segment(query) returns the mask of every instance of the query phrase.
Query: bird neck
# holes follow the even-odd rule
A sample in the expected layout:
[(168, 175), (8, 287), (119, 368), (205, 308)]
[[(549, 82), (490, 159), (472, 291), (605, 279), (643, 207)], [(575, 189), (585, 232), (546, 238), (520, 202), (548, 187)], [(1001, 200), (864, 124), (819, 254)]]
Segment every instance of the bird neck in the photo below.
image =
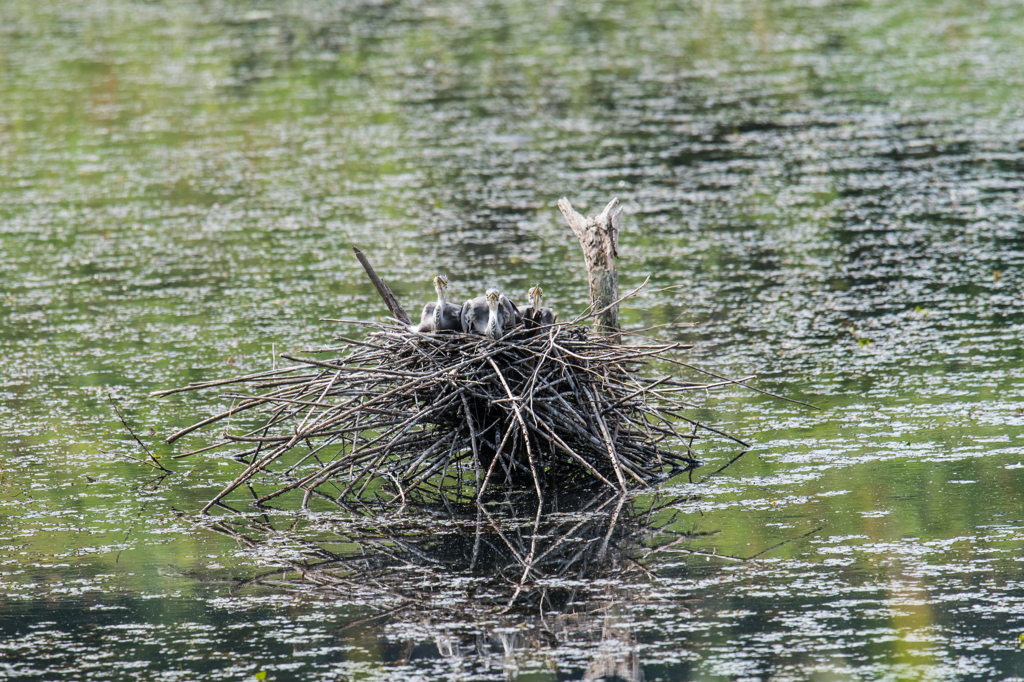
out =
[(435, 307), (433, 319), (434, 319), (434, 329), (438, 331), (441, 327), (441, 323), (446, 296), (446, 293), (443, 289), (438, 291), (438, 301)]
[(495, 307), (489, 307), (489, 314), (487, 326), (487, 331), (489, 336), (496, 337), (500, 329), (498, 317), (498, 309), (496, 305)]

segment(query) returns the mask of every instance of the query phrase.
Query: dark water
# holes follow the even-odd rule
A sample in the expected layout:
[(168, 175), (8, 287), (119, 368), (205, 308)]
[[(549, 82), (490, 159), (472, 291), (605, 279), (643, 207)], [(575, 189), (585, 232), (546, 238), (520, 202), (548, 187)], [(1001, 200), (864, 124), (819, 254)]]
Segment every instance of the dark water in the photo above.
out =
[[(377, 679), (1021, 679), (1024, 675), (1024, 220), (1024, 7), (1014, 2), (691, 2), (679, 4), (449, 3), (15, 2), (0, 4), (0, 677), (38, 679), (255, 679)], [(724, 375), (758, 374), (758, 386), (823, 406), (822, 412), (731, 389), (710, 395), (694, 413), (756, 444), (717, 475), (739, 452), (725, 442), (704, 446), (705, 467), (654, 492), (626, 500), (563, 500), (540, 516), (526, 500), (479, 509), (378, 511), (358, 516), (273, 514), (203, 521), (193, 513), (237, 473), (234, 462), (216, 457), (175, 460), (167, 477), (131, 458), (145, 456), (113, 411), (115, 403), (149, 449), (165, 458), (201, 441), (166, 447), (161, 438), (214, 408), (196, 397), (146, 399), (153, 390), (265, 368), (275, 352), (325, 343), (351, 328), (319, 320), (341, 314), (370, 320), (384, 313), (348, 247), (364, 248), (404, 301), (426, 300), (434, 273), (448, 271), (460, 299), (493, 284), (519, 295), (541, 280), (550, 303), (563, 311), (581, 308), (587, 294), (577, 245), (554, 205), (562, 195), (590, 214), (616, 195), (627, 209), (618, 267), (626, 289), (651, 276), (651, 292), (622, 312), (629, 328), (656, 327), (659, 337), (693, 343), (692, 361)], [(563, 539), (509, 609), (508, 575), (530, 547), (549, 547)], [(479, 536), (491, 563), (474, 563), (471, 541)]]

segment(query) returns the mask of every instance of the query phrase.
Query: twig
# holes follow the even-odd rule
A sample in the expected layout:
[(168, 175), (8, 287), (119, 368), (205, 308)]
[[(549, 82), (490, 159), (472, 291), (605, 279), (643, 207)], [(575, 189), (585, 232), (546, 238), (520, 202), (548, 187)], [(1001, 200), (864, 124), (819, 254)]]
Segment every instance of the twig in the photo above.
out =
[(108, 391), (108, 398), (121, 422), (124, 427), (147, 455), (151, 461), (146, 463), (168, 473), (171, 471), (163, 466), (135, 433), (133, 429), (128, 425), (111, 393)]

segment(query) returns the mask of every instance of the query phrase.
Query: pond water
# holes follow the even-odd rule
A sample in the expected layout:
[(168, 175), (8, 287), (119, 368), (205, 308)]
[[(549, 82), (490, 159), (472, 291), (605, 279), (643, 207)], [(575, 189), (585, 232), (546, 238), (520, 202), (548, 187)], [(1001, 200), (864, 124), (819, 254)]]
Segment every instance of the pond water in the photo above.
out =
[[(37, 679), (513, 679), (948, 680), (1024, 678), (1024, 9), (1020, 2), (791, 0), (660, 3), (410, 2), (11, 1), (0, 12), (0, 678)], [(205, 518), (195, 512), (238, 473), (234, 461), (216, 456), (169, 459), (203, 441), (166, 445), (162, 438), (215, 408), (201, 397), (147, 398), (151, 391), (268, 368), (275, 352), (318, 345), (359, 329), (320, 318), (378, 319), (385, 313), (348, 247), (362, 247), (404, 302), (428, 300), (432, 275), (448, 272), (459, 300), (494, 284), (521, 297), (538, 280), (557, 310), (580, 310), (588, 297), (579, 247), (555, 206), (562, 195), (591, 215), (615, 195), (626, 209), (618, 270), (625, 290), (651, 277), (650, 293), (626, 304), (624, 325), (693, 346), (689, 361), (725, 376), (758, 375), (757, 387), (820, 406), (818, 411), (735, 388), (710, 394), (695, 414), (754, 444), (744, 455), (727, 441), (700, 446), (704, 467), (653, 490), (623, 499), (499, 500), (487, 507), (378, 509), (355, 515), (251, 510)], [(512, 595), (502, 577), (528, 551), (545, 559), (525, 593)], [(171, 473), (148, 466), (117, 412)]]

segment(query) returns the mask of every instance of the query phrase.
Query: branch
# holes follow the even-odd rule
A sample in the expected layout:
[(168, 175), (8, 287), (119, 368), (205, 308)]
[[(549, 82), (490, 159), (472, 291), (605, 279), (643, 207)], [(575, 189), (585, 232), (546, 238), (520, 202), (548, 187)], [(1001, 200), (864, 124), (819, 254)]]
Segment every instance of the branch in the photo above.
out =
[(387, 285), (376, 273), (366, 257), (358, 248), (353, 245), (352, 248), (357, 258), (362, 265), (368, 276), (386, 305), (394, 317), (402, 323), (406, 325), (411, 325), (412, 321), (402, 307)]
[(108, 391), (108, 398), (114, 408), (117, 415), (125, 428), (148, 456), (152, 463), (150, 465), (169, 473), (170, 472), (167, 468), (160, 464), (158, 460), (140, 439), (126, 422), (112, 395)]

